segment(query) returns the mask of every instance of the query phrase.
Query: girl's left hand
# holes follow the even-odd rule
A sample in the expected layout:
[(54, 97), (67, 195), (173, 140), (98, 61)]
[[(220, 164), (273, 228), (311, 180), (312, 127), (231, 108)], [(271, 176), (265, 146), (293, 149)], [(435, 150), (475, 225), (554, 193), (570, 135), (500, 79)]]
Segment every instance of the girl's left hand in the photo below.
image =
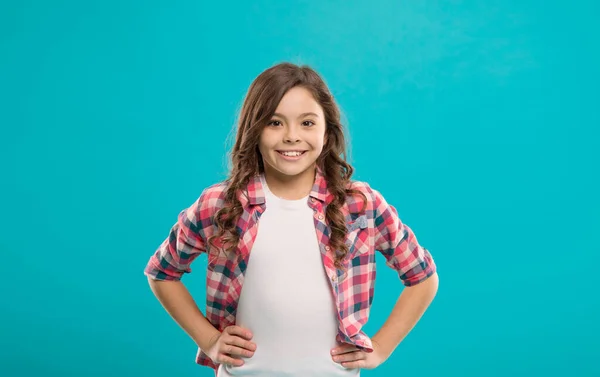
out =
[(384, 355), (383, 351), (377, 342), (372, 340), (373, 347), (374, 351), (370, 353), (365, 352), (349, 344), (344, 344), (331, 350), (331, 353), (333, 361), (339, 363), (344, 367), (350, 369), (356, 368), (365, 369), (373, 369), (379, 366), (387, 359), (388, 355)]

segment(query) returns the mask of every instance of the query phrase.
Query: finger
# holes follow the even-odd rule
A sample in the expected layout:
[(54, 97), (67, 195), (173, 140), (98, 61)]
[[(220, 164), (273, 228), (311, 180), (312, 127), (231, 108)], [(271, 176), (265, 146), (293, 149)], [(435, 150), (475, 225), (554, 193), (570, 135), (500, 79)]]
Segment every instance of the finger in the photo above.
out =
[(363, 368), (363, 361), (361, 360), (357, 361), (351, 362), (345, 362), (341, 364), (344, 368), (350, 369)]
[(217, 363), (223, 364), (227, 364), (233, 366), (241, 366), (245, 363), (240, 359), (236, 359), (224, 354), (219, 354), (217, 358)]
[(333, 360), (336, 362), (340, 363), (345, 362), (352, 362), (366, 359), (366, 355), (365, 353), (361, 351), (356, 351), (358, 352), (353, 352), (341, 354), (339, 355), (333, 356)]
[(225, 344), (221, 349), (221, 352), (230, 356), (236, 357), (234, 356), (252, 357), (254, 354), (254, 352), (240, 347)]
[(356, 347), (351, 345), (342, 345), (344, 346), (337, 347), (332, 350), (332, 355), (337, 355), (346, 353), (351, 352), (355, 352), (360, 350)]
[(224, 339), (224, 343), (227, 345), (231, 345), (246, 349), (247, 350), (254, 352), (257, 348), (255, 343), (245, 340), (245, 339), (238, 336), (226, 336)]
[(232, 335), (236, 335), (248, 340), (252, 340), (252, 334), (250, 331), (239, 326), (230, 326), (225, 329), (225, 330), (228, 334)]

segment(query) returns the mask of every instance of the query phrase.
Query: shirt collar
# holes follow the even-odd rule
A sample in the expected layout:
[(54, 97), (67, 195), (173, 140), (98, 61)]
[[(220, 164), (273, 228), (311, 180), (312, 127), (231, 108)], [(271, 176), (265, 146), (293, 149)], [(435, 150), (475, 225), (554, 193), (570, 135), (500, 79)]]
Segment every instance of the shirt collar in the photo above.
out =
[[(264, 173), (260, 173), (251, 177), (248, 184), (247, 189), (248, 201), (250, 205), (265, 204), (265, 194), (262, 186), (261, 175), (264, 176)], [(313, 186), (309, 196), (322, 202), (326, 202), (331, 199), (332, 196), (327, 188), (327, 183), (321, 168), (316, 166), (315, 178)]]

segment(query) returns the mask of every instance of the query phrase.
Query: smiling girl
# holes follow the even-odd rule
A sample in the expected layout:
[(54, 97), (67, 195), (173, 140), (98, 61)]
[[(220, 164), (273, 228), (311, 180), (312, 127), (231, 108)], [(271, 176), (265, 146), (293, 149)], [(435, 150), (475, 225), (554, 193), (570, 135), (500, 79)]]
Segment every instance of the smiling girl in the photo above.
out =
[[(380, 193), (365, 182), (350, 180), (354, 169), (345, 160), (346, 145), (338, 107), (322, 78), (311, 67), (282, 63), (263, 71), (250, 86), (241, 111), (228, 179), (206, 188), (192, 205), (181, 211), (168, 236), (147, 263), (145, 270), (151, 289), (165, 309), (198, 346), (197, 363), (214, 369), (216, 376), (360, 376), (360, 369), (372, 369), (384, 362), (419, 320), (435, 296), (438, 285), (436, 266), (429, 251), (420, 245), (411, 229), (400, 220), (396, 210)], [(405, 286), (391, 314), (380, 330), (370, 338), (362, 329), (367, 322), (374, 294), (375, 272), (375, 251), (380, 252)], [(202, 253), (208, 254), (205, 317), (181, 281), (182, 274), (191, 272), (190, 264)]]

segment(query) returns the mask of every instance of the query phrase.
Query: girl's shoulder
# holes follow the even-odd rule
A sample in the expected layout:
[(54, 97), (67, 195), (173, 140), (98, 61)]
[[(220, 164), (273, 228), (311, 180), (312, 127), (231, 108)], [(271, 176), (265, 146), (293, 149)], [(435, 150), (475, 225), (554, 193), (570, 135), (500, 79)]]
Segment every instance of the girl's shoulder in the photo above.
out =
[(357, 192), (364, 194), (366, 201), (366, 205), (365, 209), (375, 213), (383, 213), (388, 211), (390, 206), (383, 194), (378, 190), (365, 181), (350, 181), (347, 187), (355, 190), (354, 193), (348, 195), (346, 201), (349, 208), (355, 210), (361, 206), (363, 202), (361, 195), (356, 193)]
[[(226, 180), (224, 180), (212, 184), (203, 189), (198, 200), (200, 207), (209, 212), (214, 212), (223, 207), (225, 204), (226, 197), (230, 182)], [(255, 189), (252, 187), (252, 183), (248, 182), (243, 189), (237, 190), (236, 196), (242, 205), (245, 205), (249, 199), (247, 195), (250, 191), (254, 195), (256, 195)]]
[(345, 189), (353, 191), (347, 194), (345, 206), (347, 211), (350, 213), (363, 213), (362, 209), (368, 210), (372, 210), (376, 205), (378, 194), (378, 192), (371, 187), (370, 184), (364, 181), (350, 180)]
[(228, 186), (227, 182), (222, 181), (220, 182), (214, 183), (204, 188), (201, 193), (197, 200), (197, 205), (198, 209), (208, 215), (212, 215), (216, 210), (224, 205), (225, 200), (226, 190)]
[[(359, 192), (363, 194), (367, 197), (367, 200), (373, 200), (378, 191), (372, 188), (368, 182), (363, 181), (351, 180), (347, 185), (347, 190), (352, 190), (355, 192)], [(351, 197), (357, 196), (356, 194), (352, 194)]]
[(212, 184), (204, 188), (201, 194), (201, 197), (210, 198), (217, 198), (224, 197), (229, 184), (225, 181), (221, 181)]

